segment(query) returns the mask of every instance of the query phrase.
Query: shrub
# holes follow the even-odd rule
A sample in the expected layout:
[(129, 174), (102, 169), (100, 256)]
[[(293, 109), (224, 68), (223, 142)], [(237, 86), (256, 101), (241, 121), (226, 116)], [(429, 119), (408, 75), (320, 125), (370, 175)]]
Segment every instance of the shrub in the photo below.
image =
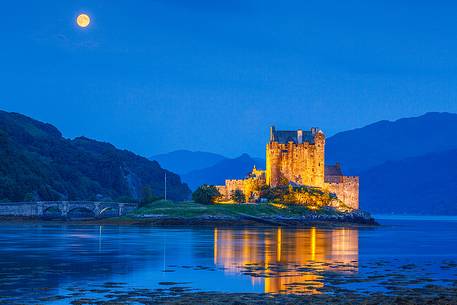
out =
[(30, 193), (26, 193), (24, 197), (24, 200), (22, 201), (26, 202), (30, 202), (34, 201), (34, 196), (33, 194), (29, 192)]
[(304, 186), (295, 186), (290, 185), (286, 186), (279, 186), (271, 188), (267, 187), (261, 189), (261, 196), (267, 199), (272, 202), (278, 203), (305, 205), (317, 207), (328, 205), (336, 198), (333, 194), (323, 191), (317, 188), (310, 187)]
[(192, 196), (193, 201), (204, 204), (211, 204), (215, 202), (221, 195), (215, 186), (209, 185), (204, 184), (196, 189), (193, 193)]
[(237, 189), (231, 193), (231, 200), (232, 200), (237, 203), (241, 203), (245, 201), (245, 196), (241, 190)]

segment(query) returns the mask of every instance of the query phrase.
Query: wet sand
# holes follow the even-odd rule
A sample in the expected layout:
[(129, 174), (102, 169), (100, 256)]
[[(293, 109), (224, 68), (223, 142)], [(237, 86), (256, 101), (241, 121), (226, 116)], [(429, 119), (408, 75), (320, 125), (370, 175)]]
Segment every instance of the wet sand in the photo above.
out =
[(412, 304), (422, 305), (457, 304), (457, 287), (442, 287), (430, 285), (424, 288), (406, 289), (400, 288), (393, 293), (374, 293), (362, 294), (350, 291), (340, 290), (331, 295), (327, 294), (317, 295), (273, 294), (237, 293), (195, 292), (189, 292), (190, 288), (182, 287), (165, 288), (153, 291), (142, 289), (134, 289), (128, 292), (118, 291), (111, 291), (111, 287), (117, 283), (108, 283), (105, 287), (88, 291), (76, 289), (68, 297), (56, 296), (42, 298), (38, 301), (45, 303), (60, 300), (66, 300), (72, 296), (84, 295), (88, 292), (105, 292), (106, 300), (92, 297), (80, 297), (68, 302), (72, 304), (107, 304), (159, 304), (182, 305), (186, 304), (193, 305), (228, 305), (291, 304), (359, 304)]

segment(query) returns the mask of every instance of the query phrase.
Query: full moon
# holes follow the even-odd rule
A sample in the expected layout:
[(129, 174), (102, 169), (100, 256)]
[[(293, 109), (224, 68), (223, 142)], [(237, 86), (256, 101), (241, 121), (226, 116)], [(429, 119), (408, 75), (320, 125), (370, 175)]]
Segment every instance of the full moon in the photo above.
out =
[(90, 17), (86, 14), (81, 14), (77, 17), (76, 21), (78, 25), (79, 26), (83, 28), (87, 27), (90, 23)]

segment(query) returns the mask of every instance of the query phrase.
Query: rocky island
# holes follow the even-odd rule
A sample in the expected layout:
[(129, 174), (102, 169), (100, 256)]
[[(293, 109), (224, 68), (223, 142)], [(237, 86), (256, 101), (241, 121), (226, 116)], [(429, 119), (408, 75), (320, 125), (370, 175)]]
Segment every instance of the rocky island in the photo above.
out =
[(311, 209), (307, 207), (299, 205), (286, 205), (271, 203), (245, 204), (217, 204), (209, 205), (192, 202), (173, 202), (164, 200), (151, 203), (134, 211), (126, 217), (99, 220), (103, 223), (108, 224), (124, 223), (128, 224), (171, 225), (211, 225), (226, 226), (257, 225), (302, 226), (310, 225), (317, 226), (377, 225), (376, 222), (369, 213), (359, 210), (355, 210), (341, 211), (333, 207), (324, 207), (317, 209)]

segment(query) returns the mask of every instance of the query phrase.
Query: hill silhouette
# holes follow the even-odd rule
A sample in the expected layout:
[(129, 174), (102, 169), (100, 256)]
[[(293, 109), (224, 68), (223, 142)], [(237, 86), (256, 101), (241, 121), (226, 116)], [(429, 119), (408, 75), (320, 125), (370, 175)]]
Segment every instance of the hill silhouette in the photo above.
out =
[(397, 161), (390, 161), (360, 173), (360, 198), (363, 208), (371, 212), (380, 213), (438, 214), (450, 214), (457, 215), (457, 149), (443, 152), (429, 154), (417, 157), (408, 158)]
[(382, 121), (360, 128), (339, 133), (327, 139), (326, 148), (326, 163), (340, 162), (343, 166), (346, 174), (357, 175), (363, 171), (386, 162), (420, 156), (425, 154), (457, 149), (457, 114), (434, 112), (411, 118), (405, 118), (394, 121)]
[[(158, 162), (152, 161), (128, 151), (116, 149), (113, 145), (81, 137), (72, 140), (64, 138), (58, 129), (52, 125), (41, 122), (20, 114), (0, 111), (0, 200), (7, 201), (40, 200), (115, 200), (121, 197), (140, 198), (144, 189), (150, 189), (155, 196), (162, 196), (164, 188), (164, 177), (166, 170), (162, 169)], [(188, 199), (190, 191), (186, 184), (182, 183), (179, 176), (167, 170), (168, 184), (168, 197), (177, 200)]]
[(252, 169), (254, 165), (259, 169), (263, 169), (265, 166), (265, 162), (263, 159), (253, 158), (246, 154), (242, 154), (241, 156), (231, 159), (225, 159), (212, 166), (203, 169), (192, 171), (182, 176), (183, 181), (189, 184), (190, 188), (194, 189), (203, 184), (221, 185), (225, 184), (225, 179), (240, 179), (245, 177)]
[(155, 160), (161, 164), (165, 168), (181, 175), (185, 174), (191, 171), (197, 170), (212, 166), (226, 158), (224, 156), (217, 154), (208, 152), (181, 150), (171, 152), (157, 155), (150, 157), (151, 160)]

